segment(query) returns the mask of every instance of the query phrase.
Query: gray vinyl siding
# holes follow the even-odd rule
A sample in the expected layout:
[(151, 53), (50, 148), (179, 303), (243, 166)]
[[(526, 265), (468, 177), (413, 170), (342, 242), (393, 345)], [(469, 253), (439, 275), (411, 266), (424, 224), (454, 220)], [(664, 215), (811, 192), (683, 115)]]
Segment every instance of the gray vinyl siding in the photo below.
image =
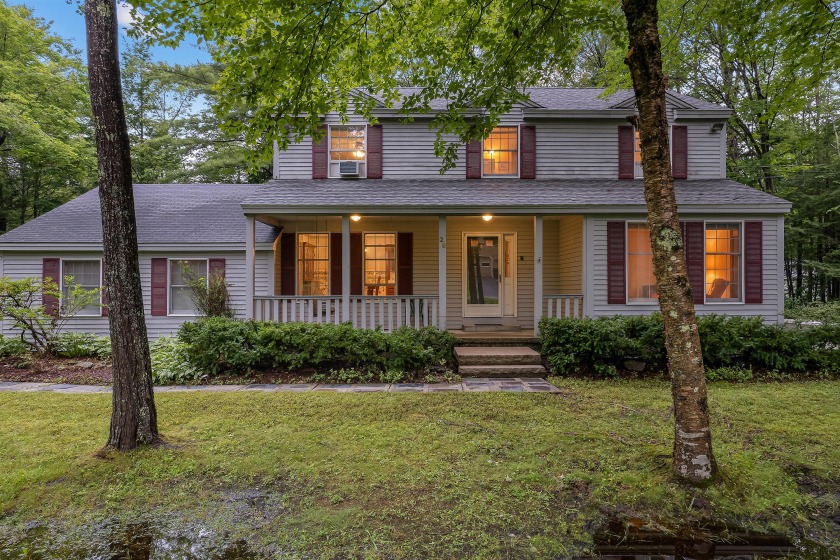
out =
[[(558, 120), (535, 123), (537, 152), (536, 172), (539, 179), (576, 178), (600, 178), (615, 179), (618, 174), (618, 129), (625, 121)], [(404, 124), (392, 121), (382, 122), (383, 138), (383, 178), (430, 179), (449, 178), (462, 179), (465, 175), (465, 155), (463, 146), (459, 147), (457, 160), (454, 168), (441, 175), (442, 159), (434, 155), (435, 132), (422, 122)], [(723, 178), (721, 145), (723, 132), (710, 133), (711, 122), (688, 124), (688, 179)], [(281, 179), (311, 179), (311, 140), (307, 139), (301, 143), (290, 145), (287, 151), (276, 154), (277, 166), (275, 177)], [(451, 135), (446, 140), (455, 140)]]
[[(244, 318), (245, 296), (245, 256), (243, 251), (183, 251), (181, 252), (141, 252), (139, 263), (147, 327), (150, 339), (174, 335), (182, 323), (193, 318), (182, 316), (151, 316), (151, 258), (189, 259), (225, 258), (225, 272), (232, 304), (238, 317)], [(101, 252), (78, 252), (57, 254), (31, 253), (7, 253), (3, 256), (3, 274), (15, 279), (30, 277), (38, 277), (42, 275), (43, 258), (47, 256), (65, 259), (86, 259), (101, 258)], [(66, 332), (88, 332), (106, 336), (109, 330), (107, 317), (78, 317), (68, 321), (65, 327)], [(258, 251), (256, 257), (256, 293), (261, 294), (270, 293), (272, 281), (269, 268), (272, 256), (271, 251)], [(15, 334), (6, 320), (0, 327), (2, 334), (9, 336)]]
[[(763, 221), (763, 253), (762, 257), (763, 277), (763, 304), (726, 303), (702, 304), (696, 306), (698, 315), (714, 314), (747, 316), (763, 316), (766, 322), (781, 322), (783, 318), (783, 276), (780, 271), (783, 256), (779, 244), (781, 237), (782, 220), (777, 217), (748, 218)], [(608, 220), (643, 220), (645, 216), (595, 217), (586, 219), (586, 245), (591, 248), (588, 255), (587, 284), (590, 288), (587, 295), (586, 310), (590, 316), (639, 315), (646, 315), (659, 310), (658, 305), (644, 304), (630, 304), (620, 305), (607, 303), (607, 241), (606, 224)], [(708, 216), (684, 216), (685, 219), (703, 219), (717, 222), (744, 221), (737, 217), (725, 218)]]

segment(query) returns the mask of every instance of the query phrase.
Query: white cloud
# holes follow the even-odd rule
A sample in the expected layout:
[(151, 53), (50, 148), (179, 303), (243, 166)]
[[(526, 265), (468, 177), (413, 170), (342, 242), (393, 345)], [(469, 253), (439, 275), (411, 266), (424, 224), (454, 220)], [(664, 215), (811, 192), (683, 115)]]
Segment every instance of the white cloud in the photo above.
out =
[(128, 26), (133, 26), (136, 20), (132, 16), (131, 11), (131, 7), (126, 3), (121, 2), (117, 4), (117, 19), (119, 25)]

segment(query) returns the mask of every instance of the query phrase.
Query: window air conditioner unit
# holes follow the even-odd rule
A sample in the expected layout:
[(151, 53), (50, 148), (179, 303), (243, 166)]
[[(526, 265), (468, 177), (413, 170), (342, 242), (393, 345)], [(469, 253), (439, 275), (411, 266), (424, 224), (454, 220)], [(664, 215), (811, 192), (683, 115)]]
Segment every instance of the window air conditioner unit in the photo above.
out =
[(341, 161), (339, 164), (339, 175), (342, 177), (359, 177), (359, 161)]

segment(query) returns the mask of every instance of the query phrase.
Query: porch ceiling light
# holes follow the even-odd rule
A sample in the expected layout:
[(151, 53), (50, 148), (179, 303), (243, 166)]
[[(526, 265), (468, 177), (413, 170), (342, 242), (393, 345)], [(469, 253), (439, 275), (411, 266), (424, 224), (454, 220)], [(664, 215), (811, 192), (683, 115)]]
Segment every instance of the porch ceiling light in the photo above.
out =
[(484, 214), (486, 215), (482, 215), (482, 219), (486, 222), (490, 222), (493, 218), (493, 216), (489, 214)]
[(357, 222), (361, 220), (361, 216), (356, 214), (352, 215), (351, 214), (350, 218), (352, 221)]

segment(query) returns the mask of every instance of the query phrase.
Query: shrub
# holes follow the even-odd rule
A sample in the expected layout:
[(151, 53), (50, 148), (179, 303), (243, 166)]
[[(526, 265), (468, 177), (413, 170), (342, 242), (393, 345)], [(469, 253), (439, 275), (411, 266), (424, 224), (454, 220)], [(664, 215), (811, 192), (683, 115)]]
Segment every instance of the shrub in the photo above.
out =
[(183, 269), (188, 288), (189, 297), (195, 306), (199, 316), (204, 317), (213, 317), (234, 318), (234, 312), (231, 305), (228, 287), (224, 274), (220, 273), (208, 273), (208, 279), (195, 273), (189, 266), (185, 266)]
[(13, 357), (22, 355), (28, 351), (27, 345), (19, 338), (14, 337), (12, 338), (0, 335), (0, 357)]
[(200, 377), (201, 373), (189, 363), (186, 350), (186, 344), (175, 338), (160, 337), (150, 345), (152, 376), (154, 384), (162, 384), (183, 383), (196, 380)]
[[(808, 373), (821, 372), (824, 376), (840, 372), (840, 325), (828, 325), (812, 328), (794, 329), (764, 324), (761, 318), (749, 318), (708, 315), (697, 320), (706, 369), (719, 370), (715, 375), (730, 376), (735, 370), (771, 371)], [(650, 370), (665, 370), (666, 359), (661, 315), (655, 314), (647, 317), (620, 317), (589, 319), (542, 319), (541, 324), (542, 351), (554, 373), (565, 375), (580, 373), (594, 373), (609, 375), (621, 368), (627, 359), (645, 361)]]
[(826, 324), (836, 324), (840, 323), (840, 300), (836, 300), (823, 303), (824, 302), (799, 303), (792, 300), (786, 300), (785, 305), (785, 317), (799, 323), (810, 321), (814, 321)]
[(402, 327), (389, 334), (376, 330), (357, 329), (348, 323), (336, 325), (331, 324), (254, 322), (219, 318), (209, 318), (182, 325), (178, 339), (185, 344), (186, 356), (193, 367), (208, 374), (229, 373), (243, 373), (253, 370), (279, 368), (294, 370), (309, 368), (335, 372), (331, 379), (343, 378), (354, 374), (358, 378), (372, 379), (378, 377), (397, 378), (396, 371), (421, 371), (450, 362), (455, 341), (452, 334), (430, 327), (417, 330)]
[(110, 338), (105, 336), (100, 336), (90, 333), (81, 333), (70, 332), (60, 334), (56, 336), (53, 343), (54, 351), (57, 356), (72, 358), (82, 358), (86, 357), (107, 358), (111, 356), (111, 345)]

